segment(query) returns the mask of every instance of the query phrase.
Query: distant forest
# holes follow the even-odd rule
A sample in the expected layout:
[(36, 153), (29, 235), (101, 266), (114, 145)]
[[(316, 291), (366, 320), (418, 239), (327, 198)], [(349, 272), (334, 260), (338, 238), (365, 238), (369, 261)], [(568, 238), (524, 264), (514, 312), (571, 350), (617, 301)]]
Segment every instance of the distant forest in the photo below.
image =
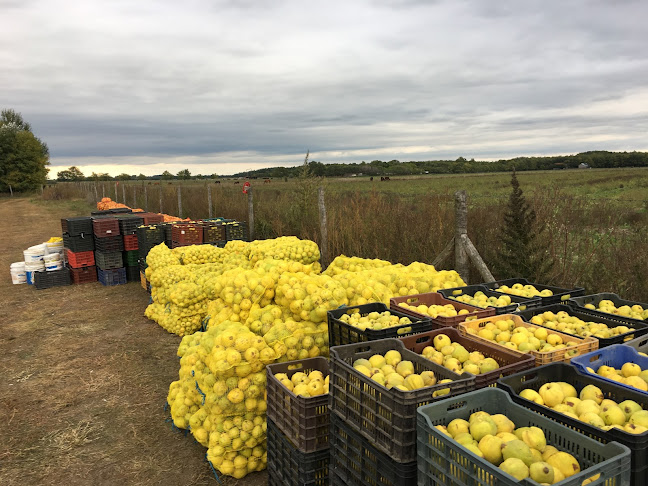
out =
[[(401, 162), (397, 160), (385, 161), (375, 160), (367, 162), (345, 164), (333, 163), (327, 164), (311, 160), (307, 165), (314, 176), (339, 177), (355, 175), (372, 176), (390, 176), (428, 174), (442, 174), (500, 172), (510, 171), (514, 168), (518, 171), (544, 170), (577, 168), (582, 164), (592, 168), (648, 167), (648, 152), (624, 152), (590, 151), (575, 155), (538, 157), (519, 157), (511, 159), (488, 162), (460, 157), (454, 160), (418, 161)], [(231, 177), (271, 178), (297, 177), (304, 165), (292, 167), (275, 167), (237, 173)]]

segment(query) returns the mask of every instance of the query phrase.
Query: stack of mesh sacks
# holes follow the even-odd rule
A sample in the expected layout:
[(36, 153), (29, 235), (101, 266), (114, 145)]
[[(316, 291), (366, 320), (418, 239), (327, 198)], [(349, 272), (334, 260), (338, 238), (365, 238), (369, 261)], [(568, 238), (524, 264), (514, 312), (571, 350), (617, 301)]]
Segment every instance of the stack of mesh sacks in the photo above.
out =
[(283, 237), (278, 239), (251, 242), (233, 241), (221, 249), (204, 245), (169, 250), (162, 244), (149, 252), (147, 273), (152, 285), (152, 303), (146, 311), (147, 316), (171, 332), (184, 336), (178, 351), (181, 366), (178, 381), (171, 384), (168, 399), (174, 424), (180, 428), (189, 428), (197, 441), (208, 447), (207, 457), (219, 474), (240, 478), (251, 472), (266, 468), (265, 436), (265, 364), (328, 355), (327, 311), (342, 306), (374, 301), (388, 302), (390, 297), (464, 285), (456, 272), (436, 272), (432, 266), (415, 263), (409, 266), (395, 265), (382, 261), (338, 257), (323, 274), (318, 262), (319, 252), (316, 243), (291, 237)]

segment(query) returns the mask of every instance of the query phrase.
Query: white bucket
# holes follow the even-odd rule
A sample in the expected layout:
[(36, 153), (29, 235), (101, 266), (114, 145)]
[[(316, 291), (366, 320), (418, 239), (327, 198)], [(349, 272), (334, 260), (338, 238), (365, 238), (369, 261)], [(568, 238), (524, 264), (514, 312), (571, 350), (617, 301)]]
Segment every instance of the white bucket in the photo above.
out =
[(43, 260), (44, 260), (46, 267), (48, 263), (53, 262), (57, 262), (61, 260), (61, 254), (57, 252), (53, 252), (55, 253), (50, 253), (44, 256)]
[(25, 262), (16, 262), (11, 264), (10, 269), (13, 284), (23, 284), (27, 282), (25, 267)]
[(46, 262), (45, 263), (45, 267), (46, 271), (52, 271), (59, 270), (63, 268), (63, 262), (59, 260), (56, 261)]
[(44, 243), (46, 246), (48, 253), (61, 252), (63, 251), (63, 241), (59, 241), (59, 242), (48, 243)]
[[(35, 270), (26, 270), (26, 276), (27, 284), (32, 285), (34, 284), (34, 276), (37, 271)], [(42, 271), (44, 270), (40, 270), (38, 271)]]
[(47, 252), (47, 247), (44, 243), (40, 245), (36, 245), (29, 248), (23, 252), (26, 263), (42, 261), (44, 257)]

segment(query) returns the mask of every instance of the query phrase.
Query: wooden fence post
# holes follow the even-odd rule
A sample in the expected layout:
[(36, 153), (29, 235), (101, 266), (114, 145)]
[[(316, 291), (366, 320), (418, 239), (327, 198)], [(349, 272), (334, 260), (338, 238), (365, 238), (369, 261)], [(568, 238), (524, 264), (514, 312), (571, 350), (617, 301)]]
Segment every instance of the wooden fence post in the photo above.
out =
[(252, 187), (248, 187), (247, 191), (248, 203), (248, 216), (249, 238), (250, 241), (254, 241), (255, 236), (254, 227), (254, 217), (253, 196)]
[(115, 197), (114, 201), (117, 202), (118, 198), (118, 183), (116, 180), (115, 185)]
[(102, 183), (102, 199), (105, 198), (105, 183)]
[(123, 204), (126, 205), (127, 205), (126, 192), (126, 185), (125, 181), (122, 181), (122, 188)]
[(41, 196), (44, 196), (44, 186), (45, 185), (41, 184)]
[(463, 235), (467, 235), (467, 206), (466, 201), (467, 199), (465, 190), (455, 192), (455, 236), (454, 240), (455, 260), (455, 269), (466, 283), (468, 283), (469, 271), (469, 262), (468, 255), (464, 246)]
[(162, 185), (160, 185), (159, 196), (159, 201), (160, 213), (163, 213), (163, 198), (162, 189)]
[(328, 248), (328, 242), (327, 219), (325, 204), (324, 190), (323, 186), (319, 186), (318, 191), (318, 204), (320, 221), (321, 241), (320, 245), (321, 265), (324, 269), (328, 265), (329, 261)]
[(94, 190), (95, 198), (97, 202), (99, 201), (98, 194), (97, 184), (95, 181), (94, 186)]
[(147, 187), (148, 186), (144, 185), (144, 196), (145, 200), (144, 209), (147, 213), (148, 211), (148, 202), (147, 191)]
[(136, 184), (133, 184), (133, 208), (137, 208), (137, 201)]
[(208, 217), (211, 219), (213, 217), (212, 206), (212, 201), (211, 186), (208, 182), (207, 186), (207, 190), (208, 210)]
[(178, 194), (178, 217), (181, 218), (182, 218), (182, 197), (181, 186), (178, 186), (177, 190)]

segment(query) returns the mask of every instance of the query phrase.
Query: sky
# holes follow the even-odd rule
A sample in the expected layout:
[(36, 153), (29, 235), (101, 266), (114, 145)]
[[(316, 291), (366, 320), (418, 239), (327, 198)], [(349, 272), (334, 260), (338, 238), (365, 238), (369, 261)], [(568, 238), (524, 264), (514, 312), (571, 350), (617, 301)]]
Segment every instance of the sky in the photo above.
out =
[(648, 15), (646, 0), (496, 0), (368, 0), (312, 2), (269, 0), (111, 0), (0, 0), (0, 107), (18, 110), (50, 149), (51, 175), (74, 164), (86, 174), (100, 172), (154, 175), (188, 168), (192, 174), (229, 174), (263, 167), (300, 165), (308, 149), (312, 160), (328, 163), (380, 160), (453, 160), (459, 157), (492, 160), (529, 155), (571, 154), (589, 150), (648, 151), (648, 36), (644, 25)]

